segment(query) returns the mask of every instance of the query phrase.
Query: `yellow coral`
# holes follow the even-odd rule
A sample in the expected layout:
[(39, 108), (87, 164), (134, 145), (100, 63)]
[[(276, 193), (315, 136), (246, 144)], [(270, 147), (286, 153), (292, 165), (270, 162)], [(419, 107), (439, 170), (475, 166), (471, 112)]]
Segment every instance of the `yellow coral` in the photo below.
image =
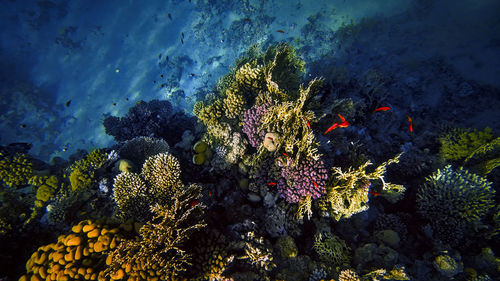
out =
[[(120, 244), (123, 239), (122, 237), (123, 229), (114, 228), (97, 222), (87, 220), (79, 223), (72, 228), (72, 232), (67, 235), (62, 235), (58, 237), (57, 242), (40, 247), (32, 255), (26, 264), (27, 273), (20, 278), (20, 280), (114, 280), (112, 276), (108, 278), (104, 273), (102, 265), (105, 263), (109, 252)], [(83, 227), (87, 229), (92, 228), (94, 232), (99, 233), (95, 236), (89, 237), (82, 231)], [(110, 242), (114, 240), (114, 245)]]
[(239, 92), (238, 88), (234, 87), (230, 87), (230, 88), (226, 90), (226, 97), (223, 101), (224, 105), (224, 112), (226, 117), (230, 119), (234, 119), (242, 115), (245, 109), (245, 100), (241, 92)]
[(14, 188), (28, 184), (28, 180), (30, 179), (33, 174), (33, 165), (28, 158), (26, 154), (16, 154), (15, 156), (11, 157), (0, 152), (0, 180), (4, 182), (8, 186)]
[(94, 174), (97, 169), (101, 168), (106, 160), (106, 153), (99, 149), (95, 149), (89, 153), (84, 158), (77, 161), (71, 165), (69, 179), (71, 184), (72, 190), (79, 190), (87, 188), (91, 185), (94, 179)]

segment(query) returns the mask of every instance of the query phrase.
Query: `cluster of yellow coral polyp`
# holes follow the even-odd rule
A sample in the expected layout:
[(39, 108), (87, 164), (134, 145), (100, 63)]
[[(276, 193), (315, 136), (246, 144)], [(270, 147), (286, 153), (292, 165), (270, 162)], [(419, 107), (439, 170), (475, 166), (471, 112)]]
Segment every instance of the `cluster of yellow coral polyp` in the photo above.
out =
[[(110, 250), (114, 249), (121, 241), (121, 236), (117, 234), (122, 230), (115, 228), (110, 228), (103, 225), (87, 220), (80, 223), (72, 227), (72, 233), (59, 236), (57, 243), (52, 243), (41, 247), (36, 251), (32, 255), (26, 264), (27, 274), (22, 276), (19, 280), (55, 280), (59, 281), (70, 280), (118, 280), (113, 278), (118, 276), (105, 276), (104, 269), (106, 268), (105, 261)], [(132, 226), (128, 224), (128, 228), (124, 225), (125, 230), (132, 230)]]

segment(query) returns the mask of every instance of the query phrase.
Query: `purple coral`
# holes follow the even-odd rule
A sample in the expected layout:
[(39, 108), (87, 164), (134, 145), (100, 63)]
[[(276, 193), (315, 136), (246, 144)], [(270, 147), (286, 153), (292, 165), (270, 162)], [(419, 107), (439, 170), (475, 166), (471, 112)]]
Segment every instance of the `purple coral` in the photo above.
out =
[(318, 199), (321, 195), (326, 193), (326, 184), (328, 176), (327, 171), (322, 160), (305, 159), (296, 166), (287, 166), (282, 169), (282, 177), (278, 182), (277, 186), (280, 196), (290, 203), (296, 203), (300, 201), (306, 196), (310, 196), (314, 199)]
[(244, 113), (243, 118), (243, 126), (242, 131), (248, 136), (249, 142), (252, 147), (257, 147), (262, 141), (265, 135), (265, 131), (259, 131), (258, 128), (261, 119), (264, 115), (271, 104), (263, 104), (259, 106), (254, 105)]

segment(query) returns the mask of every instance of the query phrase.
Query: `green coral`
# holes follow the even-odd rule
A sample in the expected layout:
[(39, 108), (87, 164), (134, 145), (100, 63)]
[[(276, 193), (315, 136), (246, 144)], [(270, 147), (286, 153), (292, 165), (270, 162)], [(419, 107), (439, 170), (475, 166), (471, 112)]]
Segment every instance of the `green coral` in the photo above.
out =
[(495, 137), (490, 128), (486, 127), (483, 131), (475, 130), (451, 129), (440, 137), (441, 147), (440, 155), (442, 159), (470, 167), (474, 171), (483, 175), (490, 173), (494, 168), (500, 165), (500, 137)]
[(77, 190), (81, 190), (89, 188), (93, 183), (95, 179), (95, 171), (100, 168), (105, 162), (107, 158), (107, 154), (103, 151), (99, 149), (95, 149), (89, 153), (82, 159), (75, 161), (69, 168), (70, 172), (69, 177), (70, 184), (73, 191)]
[(372, 191), (372, 182), (376, 180), (381, 182), (381, 186), (376, 193), (388, 198), (391, 201), (399, 199), (405, 190), (403, 186), (384, 181), (384, 176), (387, 166), (393, 163), (398, 163), (401, 153), (396, 156), (381, 164), (372, 172), (368, 172), (366, 168), (373, 163), (367, 161), (356, 169), (350, 168), (345, 173), (340, 167), (333, 167), (332, 170), (333, 171), (331, 184), (327, 188), (327, 194), (321, 198), (319, 204), (324, 216), (330, 216), (337, 220), (344, 218), (348, 218), (357, 213), (364, 211), (368, 209), (368, 192), (370, 188)]
[(29, 179), (33, 176), (33, 165), (26, 154), (17, 154), (12, 157), (0, 152), (0, 180), (4, 182), (8, 187), (15, 188), (20, 187), (28, 184)]
[(482, 223), (483, 218), (495, 207), (495, 190), (491, 188), (491, 182), (480, 176), (471, 173), (461, 167), (455, 170), (449, 165), (444, 168), (438, 170), (429, 177), (424, 185), (419, 188), (417, 192), (417, 210), (421, 215), (429, 220), (437, 238), (444, 243), (457, 243), (464, 234), (467, 227), (473, 227), (477, 229)]
[(349, 263), (350, 259), (350, 248), (346, 245), (345, 241), (338, 237), (329, 233), (325, 234), (317, 233), (315, 236), (315, 240), (313, 246), (321, 261), (330, 264), (337, 266), (342, 266)]

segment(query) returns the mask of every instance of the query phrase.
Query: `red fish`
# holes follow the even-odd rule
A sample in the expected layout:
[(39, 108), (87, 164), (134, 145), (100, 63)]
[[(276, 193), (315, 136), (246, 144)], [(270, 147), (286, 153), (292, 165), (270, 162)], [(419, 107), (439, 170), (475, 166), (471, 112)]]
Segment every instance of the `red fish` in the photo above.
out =
[(370, 191), (367, 192), (375, 196), (378, 196), (382, 194), (380, 193)]
[(212, 192), (210, 190), (208, 194), (210, 196), (212, 196)]
[(315, 181), (311, 179), (312, 184), (313, 183), (316, 188), (318, 188), (318, 185)]
[(282, 33), (286, 33), (282, 30), (281, 29), (277, 30), (277, 32)]
[(291, 157), (290, 156), (283, 152), (282, 154), (287, 157)]
[(275, 182), (269, 182), (268, 185), (273, 186), (278, 184)]
[(387, 111), (391, 109), (391, 107), (385, 106), (384, 107), (380, 107), (374, 110), (374, 112), (383, 111)]
[(192, 207), (196, 206), (199, 202), (197, 200), (193, 200), (190, 204), (191, 208)]
[(408, 117), (408, 121), (410, 122), (409, 127), (410, 132), (414, 133), (413, 132), (413, 122), (411, 117), (409, 115)]
[(324, 134), (326, 134), (332, 130), (336, 129), (337, 128), (345, 128), (349, 126), (350, 124), (349, 122), (345, 120), (345, 119), (342, 115), (338, 114), (338, 115), (342, 122), (340, 123), (335, 123), (324, 132)]
[(305, 117), (306, 123), (309, 129), (311, 129), (311, 126), (309, 120), (306, 118)]
[(269, 138), (272, 142), (273, 141), (275, 140), (271, 137), (268, 137), (268, 140)]

